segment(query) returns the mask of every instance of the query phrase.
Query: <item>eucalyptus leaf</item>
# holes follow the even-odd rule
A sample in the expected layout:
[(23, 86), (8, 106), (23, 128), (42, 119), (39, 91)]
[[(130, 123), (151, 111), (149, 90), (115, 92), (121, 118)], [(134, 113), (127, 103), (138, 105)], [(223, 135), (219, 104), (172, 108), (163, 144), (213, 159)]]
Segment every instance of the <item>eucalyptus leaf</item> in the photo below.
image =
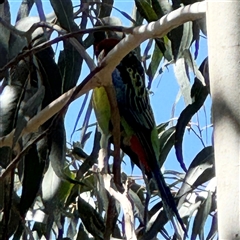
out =
[[(17, 30), (24, 32), (26, 32), (35, 24), (40, 22), (41, 21), (39, 17), (37, 16), (28, 16), (26, 17), (21, 19), (17, 22), (15, 26)], [(39, 36), (41, 36), (44, 32), (42, 28), (40, 27), (39, 27), (31, 34), (33, 35), (27, 37), (31, 37), (31, 39), (35, 39)], [(55, 13), (48, 13), (50, 14), (46, 14), (45, 19), (46, 17), (46, 22), (52, 22), (56, 17)]]
[(158, 135), (159, 133), (161, 137), (161, 133), (162, 135), (163, 133), (166, 129), (169, 124), (170, 121), (166, 121), (168, 122), (164, 122), (158, 125), (157, 126)]
[(198, 70), (198, 67), (195, 61), (192, 57), (191, 53), (190, 53), (189, 49), (187, 49), (183, 51), (184, 58), (186, 62), (186, 63), (192, 70), (196, 78), (197, 78), (201, 81), (204, 86), (205, 84), (205, 80), (203, 74), (201, 72), (201, 66)]
[(179, 58), (174, 65), (174, 72), (178, 83), (181, 91), (182, 97), (183, 95), (184, 101), (186, 106), (192, 103), (191, 97), (190, 96), (190, 92), (191, 88), (190, 81), (188, 74), (186, 70), (186, 62), (184, 58)]
[(74, 184), (82, 184), (82, 183), (74, 179), (70, 176), (64, 171), (65, 166), (66, 146), (66, 141), (65, 130), (64, 126), (63, 119), (64, 118), (60, 117), (57, 122), (54, 123), (55, 125), (52, 130), (52, 133), (50, 137), (51, 141), (50, 151), (49, 155), (49, 159), (51, 162), (52, 167), (54, 171), (58, 178), (62, 180), (67, 181)]
[(192, 26), (192, 22), (189, 21), (189, 22), (184, 23), (183, 26), (183, 33), (182, 38), (180, 42), (181, 43), (179, 49), (179, 51), (180, 57), (181, 55), (184, 51), (185, 50), (190, 48), (192, 41), (193, 37)]
[(139, 197), (134, 191), (130, 190), (129, 193), (130, 196), (132, 200), (133, 203), (134, 201), (134, 207), (136, 216), (139, 218), (140, 222), (144, 223), (144, 212), (145, 210), (143, 205)]
[(151, 61), (146, 72), (147, 76), (148, 74), (149, 80), (148, 89), (150, 89), (151, 83), (156, 73), (163, 56), (163, 55), (156, 43), (155, 44), (155, 45), (151, 60)]
[(92, 206), (80, 197), (78, 199), (78, 209), (79, 215), (84, 225), (88, 232), (92, 234), (96, 240), (98, 240), (103, 239), (103, 235), (105, 228), (105, 226), (102, 218)]
[(89, 236), (88, 238), (88, 233), (85, 228), (83, 224), (81, 222), (78, 229), (78, 232), (76, 240), (90, 240)]
[[(186, 171), (186, 168), (184, 163), (182, 149), (182, 145), (183, 137), (185, 129), (192, 117), (203, 105), (209, 93), (209, 85), (205, 84), (205, 85), (196, 77), (195, 76), (194, 83), (191, 89), (191, 93), (192, 103), (187, 106), (182, 112), (179, 117), (176, 127), (175, 149), (177, 158), (182, 168)], [(202, 63), (199, 69), (202, 74), (204, 74), (204, 76), (206, 80), (207, 81), (209, 77), (208, 76), (207, 57)]]
[[(25, 82), (28, 75), (29, 74), (28, 65), (22, 61), (10, 72), (10, 76), (4, 79), (1, 86), (0, 97), (0, 136), (4, 136), (8, 134), (15, 128), (17, 119), (18, 112), (20, 105), (19, 98), (21, 98), (22, 91), (24, 87)], [(0, 165), (5, 168), (10, 160), (11, 154), (10, 148), (6, 147), (2, 147), (4, 148), (0, 148)]]
[(179, 201), (178, 206), (181, 206), (184, 201), (185, 200), (188, 193), (194, 188), (199, 187), (195, 185), (196, 182), (207, 169), (213, 168), (214, 159), (214, 155), (213, 146), (208, 146), (210, 147), (206, 147), (199, 152), (194, 159), (190, 165), (182, 185), (176, 197), (180, 197)]
[(192, 28), (192, 22), (187, 22), (170, 31), (167, 35), (168, 37), (171, 41), (172, 51), (175, 62), (177, 59), (182, 57), (182, 54), (185, 49), (189, 49), (189, 48), (191, 45), (193, 37)]
[(98, 17), (101, 18), (107, 17), (110, 16), (111, 12), (112, 12), (112, 8), (114, 1), (112, 0), (102, 0), (102, 4), (101, 4), (99, 13)]
[[(64, 48), (60, 53), (58, 61), (58, 65), (61, 73), (63, 83), (62, 88), (62, 92), (65, 92), (75, 86), (78, 80), (81, 71), (83, 59), (79, 53), (69, 40), (63, 40)], [(74, 21), (73, 9), (72, 0), (50, 0), (51, 4), (56, 14), (60, 26), (64, 29), (68, 31), (76, 31), (79, 29), (77, 25)], [(82, 42), (81, 36), (75, 36), (78, 43)]]
[[(0, 68), (1, 68), (6, 64), (8, 60), (9, 44), (10, 34), (10, 30), (0, 23), (0, 33), (1, 31), (0, 38), (0, 47), (1, 53), (0, 64)], [(10, 24), (10, 12), (9, 5), (8, 1), (6, 1), (2, 4), (0, 4), (0, 11), (1, 21), (3, 21), (7, 23), (8, 24)]]
[[(165, 11), (167, 10), (162, 6), (167, 3), (165, 2), (167, 1), (163, 2), (165, 1), (152, 0), (152, 7), (157, 15), (159, 19), (166, 13)], [(170, 3), (168, 3), (168, 7), (169, 6), (171, 7)]]
[(216, 211), (212, 217), (211, 227), (208, 234), (206, 238), (206, 240), (213, 240), (215, 236), (217, 233), (217, 228), (218, 230), (217, 225), (217, 214)]
[(40, 160), (38, 156), (36, 145), (34, 144), (30, 149), (27, 154), (24, 158), (24, 175), (22, 185), (22, 192), (19, 207), (19, 211), (22, 217), (25, 217), (25, 215), (27, 211), (32, 205), (36, 197), (41, 185), (45, 163), (45, 162)]
[(167, 130), (163, 132), (159, 140), (160, 146), (160, 152), (159, 161), (160, 167), (162, 167), (166, 159), (168, 154), (173, 146), (174, 146), (175, 140), (175, 127), (172, 127)]
[(27, 17), (29, 14), (31, 10), (34, 3), (34, 0), (22, 0), (22, 2), (19, 8), (17, 16), (16, 22), (23, 18)]
[(14, 131), (13, 146), (16, 143), (22, 131), (25, 127), (30, 119), (36, 114), (41, 104), (45, 94), (45, 88), (42, 86), (40, 86), (37, 90), (32, 87), (29, 89), (27, 89), (24, 95), (24, 98), (21, 104), (20, 109), (18, 113), (18, 118), (17, 120), (15, 132)]
[[(10, 60), (17, 56), (24, 48), (28, 46), (28, 42), (26, 37), (24, 37), (12, 32), (10, 37), (9, 44), (11, 47), (9, 50), (9, 60)], [(17, 22), (15, 26), (16, 30), (22, 31), (23, 32), (27, 32), (33, 25), (38, 23), (39, 21), (40, 23), (40, 18), (36, 16), (28, 16), (20, 19)], [(45, 36), (43, 35), (44, 33), (43, 29), (38, 27), (31, 35), (27, 36), (30, 39), (36, 39), (40, 38), (41, 39), (35, 41), (33, 45), (38, 43), (40, 40), (42, 41), (46, 40), (46, 36), (48, 39), (49, 35), (50, 37), (51, 31), (45, 31)], [(49, 22), (53, 21), (56, 17), (54, 13), (51, 13), (46, 15), (46, 21)]]
[(74, 21), (73, 14), (73, 8), (72, 1), (70, 0), (50, 0), (50, 2), (53, 8), (58, 20), (59, 21), (61, 26), (68, 31), (75, 30), (76, 30), (76, 25)]
[(161, 209), (157, 210), (158, 208), (155, 211), (154, 215), (152, 215), (147, 224), (145, 233), (139, 238), (141, 240), (154, 239), (159, 231), (165, 239), (169, 239), (169, 236), (167, 232), (164, 228), (164, 226), (167, 222), (168, 221), (166, 215)]
[(152, 0), (152, 4), (154, 11), (155, 11), (159, 18), (168, 13), (171, 11), (172, 11), (172, 7), (169, 1), (167, 0), (162, 0), (160, 1), (156, 0)]
[(50, 161), (48, 168), (48, 169), (44, 176), (42, 184), (42, 190), (41, 188), (42, 193), (42, 197), (46, 210), (50, 212), (54, 212), (57, 207), (58, 209), (60, 204), (64, 205), (63, 204), (63, 202), (61, 203), (58, 198), (57, 200), (57, 195), (61, 187), (62, 181), (56, 174), (53, 169), (52, 166), (52, 165)]
[(65, 41), (64, 42), (64, 50), (60, 51), (59, 59), (58, 60), (58, 64), (61, 74), (63, 82), (62, 88), (62, 92), (66, 92), (67, 91), (75, 86), (79, 78), (82, 67), (82, 64), (83, 60), (81, 56), (74, 46), (67, 40)]
[(143, 18), (147, 20), (149, 22), (158, 20), (158, 16), (157, 15), (153, 9), (151, 5), (150, 1), (146, 0), (135, 0), (135, 3), (139, 13), (141, 14)]
[(204, 233), (203, 235), (205, 223), (210, 212), (212, 201), (212, 197), (210, 192), (208, 192), (208, 196), (207, 197), (202, 203), (199, 208), (195, 218), (194, 220), (192, 233), (191, 238), (191, 240), (195, 240), (197, 237), (197, 235), (199, 235), (199, 239), (202, 240), (204, 240)]

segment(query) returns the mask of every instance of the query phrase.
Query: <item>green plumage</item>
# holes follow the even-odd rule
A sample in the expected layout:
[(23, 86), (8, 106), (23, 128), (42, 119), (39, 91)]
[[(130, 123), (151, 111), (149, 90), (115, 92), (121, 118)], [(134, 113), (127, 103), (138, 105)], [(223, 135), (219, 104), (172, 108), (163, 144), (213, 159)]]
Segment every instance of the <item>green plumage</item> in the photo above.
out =
[(110, 106), (107, 94), (103, 86), (98, 88), (94, 89), (92, 98), (93, 104), (94, 109), (98, 123), (103, 134), (108, 135), (110, 134), (109, 129), (109, 124), (111, 117), (111, 113)]

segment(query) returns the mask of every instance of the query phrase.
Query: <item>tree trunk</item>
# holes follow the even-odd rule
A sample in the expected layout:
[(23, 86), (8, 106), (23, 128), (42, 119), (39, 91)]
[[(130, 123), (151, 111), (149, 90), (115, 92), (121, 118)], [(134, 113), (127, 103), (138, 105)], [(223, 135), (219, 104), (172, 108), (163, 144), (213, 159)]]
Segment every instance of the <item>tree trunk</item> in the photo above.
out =
[(219, 239), (236, 240), (240, 240), (240, 197), (239, 199), (240, 181), (240, 141), (239, 137), (240, 129), (240, 26), (240, 1), (207, 1), (207, 23), (209, 50), (209, 59), (210, 81), (213, 104), (214, 140), (215, 153), (217, 184), (218, 221)]

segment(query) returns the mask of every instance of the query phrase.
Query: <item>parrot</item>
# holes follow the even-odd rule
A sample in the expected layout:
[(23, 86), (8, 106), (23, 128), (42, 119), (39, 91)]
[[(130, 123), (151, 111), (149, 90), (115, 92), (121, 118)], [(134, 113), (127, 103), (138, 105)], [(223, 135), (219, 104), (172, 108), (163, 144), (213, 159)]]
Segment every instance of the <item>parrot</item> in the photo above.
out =
[[(176, 229), (174, 218), (175, 216), (186, 234), (185, 227), (179, 214), (173, 197), (170, 190), (165, 181), (158, 162), (159, 154), (159, 145), (158, 134), (152, 108), (151, 108), (148, 90), (145, 85), (145, 73), (141, 63), (138, 59), (134, 51), (131, 51), (123, 58), (112, 74), (112, 81), (115, 91), (120, 116), (121, 134), (121, 148), (130, 158), (146, 175), (148, 179), (154, 179), (165, 210), (168, 218)], [(111, 137), (111, 122), (110, 124), (111, 114), (110, 105), (104, 87), (98, 87), (93, 90), (92, 102), (97, 121), (102, 133), (106, 136)], [(99, 62), (119, 43), (120, 39), (108, 38), (98, 43), (95, 47), (95, 53)]]

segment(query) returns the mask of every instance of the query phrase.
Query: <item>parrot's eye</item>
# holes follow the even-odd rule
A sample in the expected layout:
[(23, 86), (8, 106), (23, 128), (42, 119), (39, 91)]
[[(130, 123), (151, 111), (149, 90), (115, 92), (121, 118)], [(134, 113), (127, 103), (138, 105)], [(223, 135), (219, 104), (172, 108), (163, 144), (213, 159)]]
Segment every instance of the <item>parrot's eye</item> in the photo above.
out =
[(127, 70), (131, 75), (133, 73), (133, 69), (131, 68), (127, 68)]

